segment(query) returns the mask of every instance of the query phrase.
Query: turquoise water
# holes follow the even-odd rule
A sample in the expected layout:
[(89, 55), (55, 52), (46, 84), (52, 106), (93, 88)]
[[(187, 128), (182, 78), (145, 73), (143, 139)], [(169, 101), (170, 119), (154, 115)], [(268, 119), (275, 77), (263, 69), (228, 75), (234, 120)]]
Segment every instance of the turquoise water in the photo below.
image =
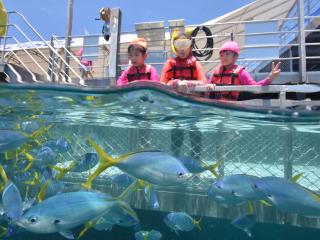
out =
[[(13, 165), (15, 161), (1, 159), (9, 178), (14, 181), (23, 195), (34, 196), (39, 190), (40, 184), (27, 187), (24, 181), (33, 179), (34, 172), (38, 172), (47, 164), (56, 164), (63, 167), (76, 160), (80, 160), (83, 155), (94, 151), (87, 142), (87, 138), (92, 138), (112, 156), (117, 156), (131, 152), (147, 150), (159, 150), (170, 153), (178, 157), (192, 157), (210, 164), (222, 159), (224, 163), (219, 169), (220, 175), (243, 173), (259, 176), (270, 176), (289, 177), (297, 173), (304, 173), (299, 183), (315, 191), (320, 189), (319, 173), (320, 153), (320, 113), (316, 111), (307, 111), (290, 109), (284, 110), (258, 108), (252, 109), (202, 101), (181, 96), (159, 89), (149, 87), (120, 90), (84, 90), (60, 87), (26, 86), (12, 86), (2, 85), (0, 89), (0, 129), (8, 129), (30, 133), (42, 127), (51, 126), (41, 137), (41, 142), (56, 141), (62, 138), (66, 139), (68, 146), (56, 150), (42, 159), (40, 155), (41, 145), (31, 148), (30, 153), (36, 161), (31, 169), (22, 175)], [(153, 210), (144, 199), (141, 191), (129, 198), (131, 205), (137, 209), (140, 220), (140, 229), (145, 230), (155, 229), (161, 232), (164, 239), (248, 239), (247, 235), (230, 224), (230, 220), (245, 211), (242, 206), (225, 209), (206, 197), (207, 188), (214, 180), (213, 176), (207, 171), (194, 177), (178, 188), (156, 187), (160, 205), (158, 210)], [(270, 209), (266, 211), (262, 210), (256, 205), (258, 220), (252, 231), (254, 239), (318, 239), (319, 231), (310, 227), (317, 225), (317, 220), (300, 217), (283, 217), (283, 213)], [(191, 232), (183, 233), (178, 237), (164, 224), (163, 217), (169, 211), (184, 211), (198, 218), (203, 216), (202, 231), (195, 229)], [(94, 181), (94, 189), (117, 195), (125, 189), (124, 183), (114, 182), (112, 177), (122, 173), (118, 168), (110, 168)], [(135, 228), (115, 227), (111, 232), (90, 230), (82, 239), (134, 239)], [(80, 183), (84, 182), (92, 170), (76, 173), (71, 170), (63, 179), (66, 186), (65, 191), (78, 190)], [(65, 239), (57, 234), (45, 235), (23, 232), (14, 235), (9, 239)], [(19, 169), (25, 167), (28, 163), (25, 156), (19, 156)], [(78, 233), (82, 228), (77, 228), (74, 232)], [(305, 227), (296, 227), (290, 225), (301, 225)], [(287, 223), (279, 226), (275, 223)]]

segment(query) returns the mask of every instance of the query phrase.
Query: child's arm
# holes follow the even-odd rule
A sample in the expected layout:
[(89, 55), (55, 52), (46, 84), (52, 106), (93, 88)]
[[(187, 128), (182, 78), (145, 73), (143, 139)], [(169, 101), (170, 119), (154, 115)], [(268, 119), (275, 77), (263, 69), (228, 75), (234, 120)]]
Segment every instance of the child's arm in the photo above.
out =
[(193, 80), (185, 80), (185, 83), (186, 81), (188, 87), (192, 87), (202, 85), (206, 85), (207, 83), (207, 79), (202, 66), (197, 60), (196, 65), (197, 75), (197, 79)]
[(121, 75), (118, 79), (117, 82), (117, 86), (121, 86), (126, 85), (128, 84), (127, 71), (126, 69), (125, 71), (123, 71)]
[(151, 65), (150, 74), (151, 72), (150, 79), (150, 80), (155, 81), (159, 81), (158, 74), (157, 70), (153, 67)]
[(281, 62), (275, 65), (273, 61), (272, 63), (272, 69), (268, 77), (258, 82), (255, 81), (249, 73), (245, 70), (243, 70), (240, 74), (239, 78), (242, 85), (257, 85), (264, 86), (272, 83), (272, 81), (278, 77), (281, 71), (280, 67), (281, 63)]

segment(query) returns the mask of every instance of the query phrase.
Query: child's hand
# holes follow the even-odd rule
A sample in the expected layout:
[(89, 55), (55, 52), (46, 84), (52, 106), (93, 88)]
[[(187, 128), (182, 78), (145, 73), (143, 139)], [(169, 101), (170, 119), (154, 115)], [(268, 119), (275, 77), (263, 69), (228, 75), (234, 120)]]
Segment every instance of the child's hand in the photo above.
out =
[(272, 67), (271, 71), (269, 75), (270, 81), (272, 81), (278, 77), (281, 71), (280, 67), (281, 63), (282, 62), (278, 62), (275, 66), (275, 64), (276, 63), (272, 62)]
[(216, 84), (209, 84), (205, 85), (207, 91), (211, 91), (215, 89)]
[(179, 80), (176, 86), (177, 91), (182, 92), (187, 92), (188, 90), (188, 88), (187, 81)]

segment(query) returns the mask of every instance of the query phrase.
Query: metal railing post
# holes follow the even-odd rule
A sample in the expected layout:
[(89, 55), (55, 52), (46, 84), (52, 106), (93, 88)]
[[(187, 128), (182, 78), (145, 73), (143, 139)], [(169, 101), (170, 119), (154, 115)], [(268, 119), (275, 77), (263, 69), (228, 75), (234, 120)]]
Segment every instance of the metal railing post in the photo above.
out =
[(109, 71), (110, 85), (113, 86), (116, 84), (116, 79), (118, 72), (118, 65), (119, 59), (118, 55), (120, 47), (120, 43), (121, 25), (121, 12), (119, 8), (116, 8), (111, 10), (110, 28), (111, 28), (110, 42), (109, 63)]
[(300, 83), (309, 83), (308, 80), (307, 76), (306, 61), (306, 54), (305, 37), (304, 10), (304, 0), (297, 0), (298, 8), (298, 17), (299, 37), (299, 67), (300, 79)]
[[(73, 0), (68, 0), (67, 20), (67, 25), (65, 43), (65, 47), (68, 51), (65, 52), (65, 60), (66, 64), (64, 64), (64, 71), (69, 79), (70, 76), (69, 75), (69, 69), (68, 67), (70, 62), (69, 58), (69, 54), (71, 41), (72, 28), (73, 12)], [(68, 79), (65, 80), (68, 81)]]

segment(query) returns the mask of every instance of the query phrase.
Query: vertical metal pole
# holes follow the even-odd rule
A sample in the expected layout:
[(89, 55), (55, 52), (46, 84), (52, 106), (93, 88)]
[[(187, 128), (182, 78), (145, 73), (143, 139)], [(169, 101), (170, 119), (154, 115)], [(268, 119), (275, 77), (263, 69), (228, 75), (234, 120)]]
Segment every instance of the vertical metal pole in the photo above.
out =
[(110, 29), (111, 34), (110, 35), (110, 42), (109, 63), (109, 71), (110, 85), (113, 86), (116, 84), (116, 79), (118, 72), (118, 56), (120, 43), (121, 25), (121, 12), (119, 8), (116, 8), (111, 10)]
[(5, 51), (7, 40), (8, 33), (9, 29), (9, 19), (10, 15), (8, 13), (7, 17), (7, 21), (6, 32), (3, 38), (4, 38), (4, 42), (2, 51), (1, 56), (1, 63), (3, 64), (5, 63), (4, 60)]
[(300, 83), (309, 83), (307, 76), (306, 61), (306, 54), (305, 37), (305, 33), (304, 28), (305, 30), (304, 21), (304, 0), (297, 0), (298, 8), (298, 16), (299, 36), (299, 67), (300, 79)]
[[(71, 38), (72, 30), (73, 12), (73, 0), (68, 0), (67, 15), (67, 25), (65, 41), (65, 47), (69, 52), (70, 50)], [(67, 64), (67, 65), (64, 66), (64, 70), (67, 76), (69, 76), (69, 71), (68, 66), (70, 61), (68, 52), (66, 52), (65, 55), (65, 60)]]
[[(48, 72), (50, 75), (50, 80), (51, 82), (55, 82), (55, 74), (54, 76), (55, 68), (55, 57), (56, 57), (54, 52), (52, 51), (54, 50), (50, 50), (50, 54), (51, 60), (49, 64), (49, 67)], [(50, 43), (53, 49), (54, 49), (54, 41), (53, 37), (51, 37), (51, 41)]]

